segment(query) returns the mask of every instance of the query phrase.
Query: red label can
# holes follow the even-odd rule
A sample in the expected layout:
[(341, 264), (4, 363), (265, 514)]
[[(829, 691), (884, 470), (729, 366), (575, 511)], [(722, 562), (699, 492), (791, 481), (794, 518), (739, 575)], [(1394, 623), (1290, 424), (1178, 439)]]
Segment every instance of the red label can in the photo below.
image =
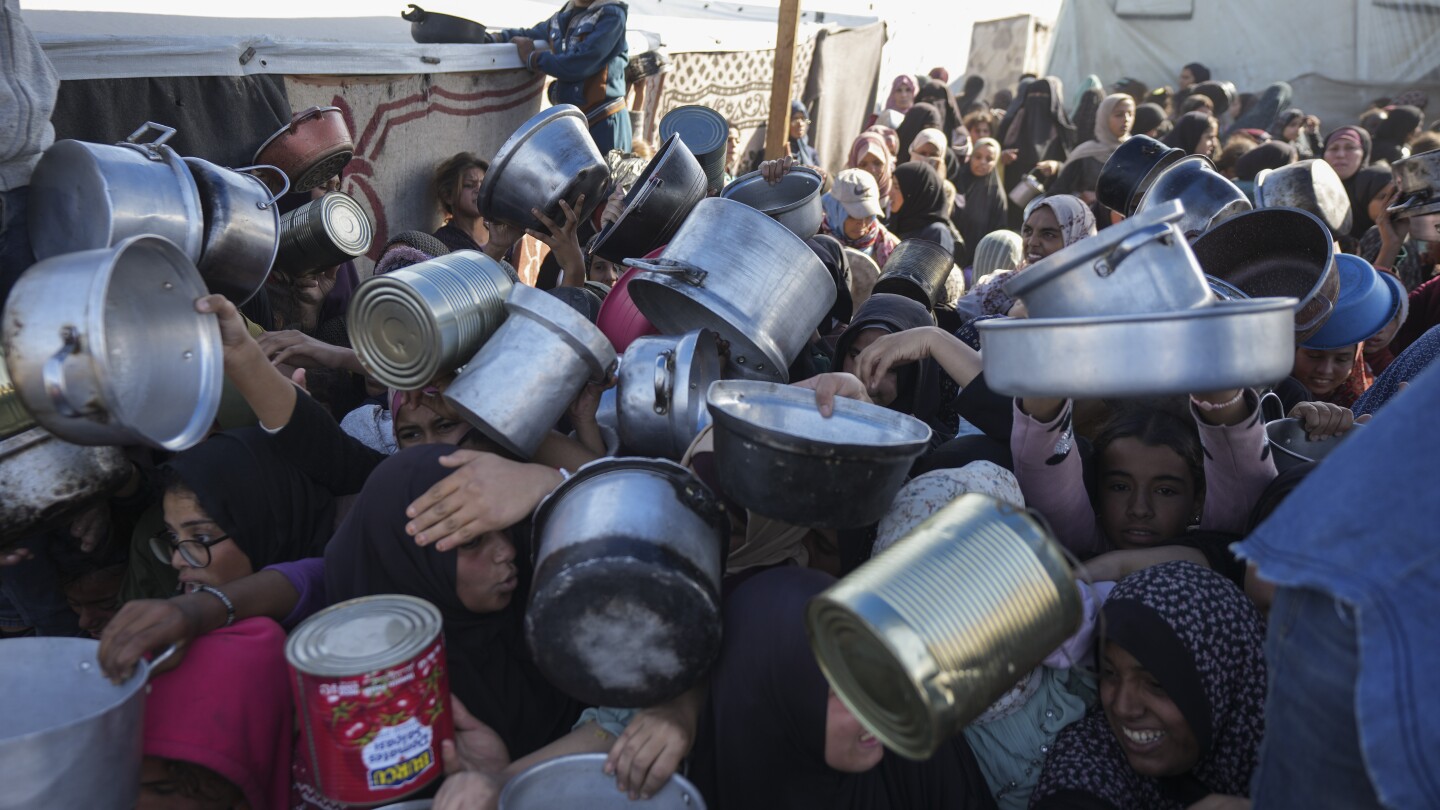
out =
[(293, 689), (302, 724), (301, 755), (317, 789), (324, 797), (353, 806), (377, 806), (401, 799), (429, 785), (442, 775), (441, 742), (454, 736), (440, 612), (426, 600), (400, 595), (382, 595), (354, 599), (331, 607), (307, 619), (289, 636), (285, 652), (292, 671)]

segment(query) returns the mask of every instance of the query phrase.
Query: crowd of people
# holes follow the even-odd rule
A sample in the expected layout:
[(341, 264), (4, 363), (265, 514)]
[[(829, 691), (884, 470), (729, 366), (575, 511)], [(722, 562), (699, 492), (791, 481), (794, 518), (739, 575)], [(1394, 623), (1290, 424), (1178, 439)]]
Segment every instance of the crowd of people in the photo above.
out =
[[(456, 729), (435, 808), (493, 808), (505, 783), (530, 766), (570, 753), (603, 752), (616, 789), (638, 800), (684, 773), (712, 808), (1042, 808), (1416, 807), (1440, 805), (1435, 699), (1425, 693), (1440, 569), (1433, 547), (1440, 372), (1425, 370), (1440, 348), (1440, 234), (1416, 233), (1389, 211), (1399, 196), (1391, 165), (1440, 147), (1440, 134), (1425, 128), (1426, 94), (1406, 91), (1327, 127), (1297, 106), (1283, 81), (1246, 94), (1196, 62), (1182, 67), (1173, 88), (1089, 77), (1073, 95), (1052, 75), (997, 89), (972, 76), (953, 91), (944, 72), (899, 76), (843, 157), (816, 153), (803, 104), (793, 104), (788, 156), (767, 162), (729, 138), (726, 178), (757, 170), (773, 182), (798, 165), (818, 169), (825, 182), (821, 231), (807, 242), (835, 280), (837, 301), (789, 369), (791, 383), (813, 390), (821, 414), (844, 396), (914, 416), (932, 427), (933, 440), (879, 525), (847, 531), (788, 525), (730, 504), (721, 654), (700, 685), (659, 706), (585, 706), (542, 676), (522, 632), (532, 578), (530, 518), (540, 501), (583, 465), (623, 451), (599, 413), (605, 385), (589, 384), (529, 460), (504, 450), (442, 397), (452, 372), (416, 390), (390, 390), (367, 377), (348, 336), (344, 312), (360, 278), (353, 265), (276, 275), (243, 308), (216, 294), (195, 303), (220, 324), (227, 395), (209, 438), (177, 454), (127, 447), (128, 479), (105, 500), (0, 552), (0, 637), (90, 635), (106, 674), (122, 680), (148, 655), (174, 643), (181, 649), (151, 681), (138, 808), (335, 808), (305, 774), (285, 655), (286, 632), (325, 607), (360, 596), (398, 593), (429, 600), (442, 614)], [(1313, 440), (1345, 442), (1327, 461), (1277, 469), (1257, 388), (1135, 400), (1007, 397), (988, 388), (978, 322), (1027, 316), (1002, 282), (1125, 219), (1095, 196), (1100, 172), (1119, 146), (1139, 134), (1203, 157), (1251, 197), (1260, 171), (1321, 159), (1342, 179), (1354, 223), (1334, 244), (1401, 292), (1382, 328), (1295, 346), (1292, 374), (1271, 386)], [(805, 603), (963, 493), (979, 493), (1037, 512), (1075, 559), (1085, 619), (1080, 630), (926, 762), (888, 752), (829, 686), (806, 641)], [(385, 234), (377, 275), (467, 249), (512, 264), (525, 239), (548, 248), (535, 286), (603, 300), (626, 270), (587, 251), (657, 148), (612, 100), (623, 95), (623, 44), (587, 56), (583, 37), (551, 54), (532, 49), (560, 21), (496, 36), (518, 44), (528, 68), (555, 74), (574, 103), (601, 111), (591, 130), (606, 146), (616, 191), (591, 221), (568, 205), (539, 232), (485, 217), (477, 195), (490, 163), (469, 151), (438, 159), (431, 182), (444, 225)], [(0, 89), (25, 83), (1, 103), (30, 105), (0, 128), (0, 296), (33, 261), (21, 227), (26, 174), (47, 145), (56, 82), (39, 49), (0, 41)], [(941, 246), (955, 266), (933, 306), (873, 288), (897, 248), (915, 239)], [(623, 3), (577, 4), (598, 37), (624, 24)], [(702, 431), (683, 462), (714, 489), (713, 438)], [(580, 96), (597, 66), (610, 77), (600, 97)]]

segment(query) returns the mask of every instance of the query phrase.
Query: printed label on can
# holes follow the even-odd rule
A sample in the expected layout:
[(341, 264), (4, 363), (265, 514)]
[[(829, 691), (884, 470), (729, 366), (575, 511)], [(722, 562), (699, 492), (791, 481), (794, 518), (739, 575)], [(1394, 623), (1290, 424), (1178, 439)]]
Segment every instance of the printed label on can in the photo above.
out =
[(307, 753), (312, 757), (314, 782), (324, 796), (348, 804), (373, 805), (399, 799), (427, 785), (441, 775), (440, 742), (453, 738), (453, 721), (450, 714), (448, 681), (442, 638), (438, 638), (411, 661), (383, 670), (349, 677), (319, 676), (296, 671), (296, 682), (304, 714)]

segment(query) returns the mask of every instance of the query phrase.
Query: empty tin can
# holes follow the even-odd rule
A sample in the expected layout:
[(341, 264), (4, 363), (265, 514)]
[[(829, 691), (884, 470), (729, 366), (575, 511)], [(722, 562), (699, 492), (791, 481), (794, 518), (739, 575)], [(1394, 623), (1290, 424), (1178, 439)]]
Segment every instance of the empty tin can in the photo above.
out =
[(276, 269), (291, 275), (301, 275), (320, 269), (329, 268), (363, 255), (369, 250), (373, 234), (373, 227), (368, 216), (355, 199), (343, 192), (330, 192), (283, 215), (280, 222), (280, 242), (274, 265)]

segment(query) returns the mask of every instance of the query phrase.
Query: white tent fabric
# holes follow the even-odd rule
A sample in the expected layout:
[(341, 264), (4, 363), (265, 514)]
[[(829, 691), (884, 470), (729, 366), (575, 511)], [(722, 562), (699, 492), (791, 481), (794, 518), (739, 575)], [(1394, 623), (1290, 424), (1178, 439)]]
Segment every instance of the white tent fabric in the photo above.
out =
[(1404, 3), (1370, 0), (1311, 0), (1307, 2), (1256, 3), (1251, 0), (1065, 0), (1055, 29), (1049, 70), (1072, 89), (1091, 72), (1108, 84), (1129, 75), (1153, 87), (1176, 84), (1178, 73), (1184, 63), (1201, 62), (1211, 69), (1215, 79), (1233, 82), (1240, 91), (1258, 92), (1274, 81), (1288, 81), (1295, 90), (1295, 104), (1327, 121), (1351, 120), (1372, 99), (1415, 87), (1440, 93), (1440, 5), (1431, 0)]

